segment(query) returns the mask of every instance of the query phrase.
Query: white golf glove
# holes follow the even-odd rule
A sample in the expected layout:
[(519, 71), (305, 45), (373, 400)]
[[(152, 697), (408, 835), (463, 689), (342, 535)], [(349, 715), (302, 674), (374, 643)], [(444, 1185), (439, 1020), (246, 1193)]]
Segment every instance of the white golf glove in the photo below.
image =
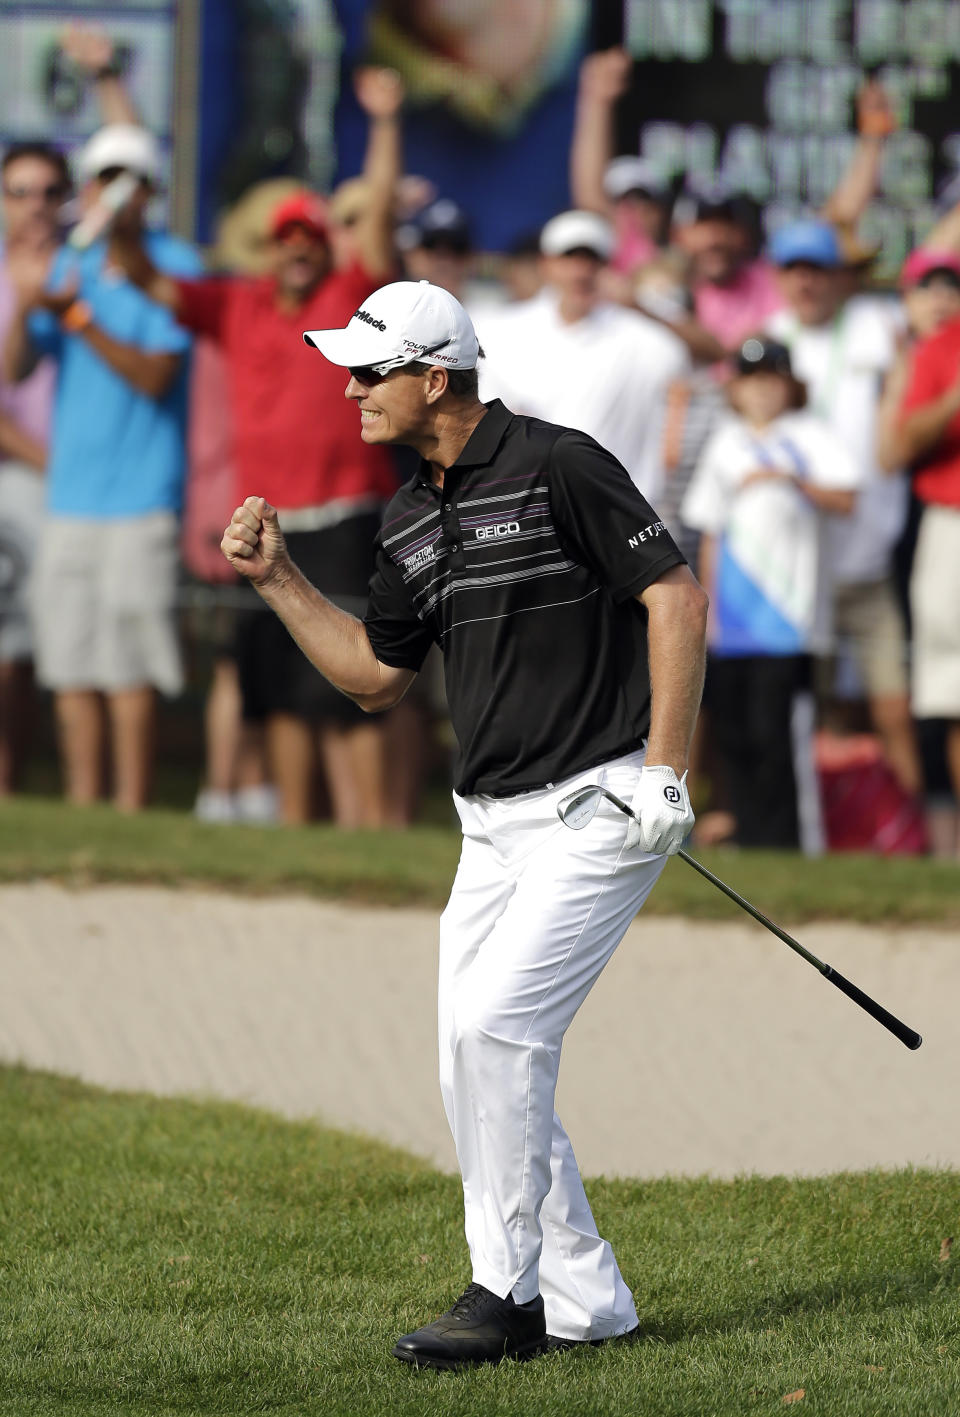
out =
[(626, 847), (640, 846), (645, 853), (673, 855), (681, 848), (695, 821), (686, 786), (687, 772), (680, 780), (671, 766), (659, 765), (641, 767), (639, 783), (631, 802), (631, 807), (639, 820), (628, 819)]

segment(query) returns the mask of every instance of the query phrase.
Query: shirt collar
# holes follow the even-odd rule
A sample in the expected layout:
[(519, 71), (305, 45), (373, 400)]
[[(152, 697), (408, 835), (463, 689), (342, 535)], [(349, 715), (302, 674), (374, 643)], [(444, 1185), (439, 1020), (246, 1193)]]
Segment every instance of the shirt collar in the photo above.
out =
[[(485, 405), (487, 411), (469, 437), (459, 456), (449, 470), (488, 465), (496, 454), (513, 415), (498, 398)], [(421, 460), (419, 482), (433, 485), (430, 462)]]

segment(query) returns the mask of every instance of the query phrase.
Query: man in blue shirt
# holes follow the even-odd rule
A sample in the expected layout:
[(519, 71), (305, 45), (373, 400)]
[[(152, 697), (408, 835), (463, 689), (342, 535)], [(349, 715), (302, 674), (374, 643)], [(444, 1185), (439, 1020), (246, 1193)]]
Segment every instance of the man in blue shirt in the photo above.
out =
[[(39, 678), (54, 691), (68, 798), (82, 803), (104, 795), (104, 745), (110, 736), (115, 805), (135, 811), (146, 803), (149, 790), (156, 689), (174, 695), (182, 685), (174, 612), (177, 559), (177, 520), (184, 482), (187, 367), (190, 339), (168, 313), (127, 280), (113, 250), (140, 232), (155, 266), (171, 275), (193, 277), (203, 270), (198, 257), (188, 245), (160, 232), (144, 232), (145, 212), (159, 175), (159, 154), (151, 134), (133, 125), (113, 124), (95, 133), (79, 159), (86, 213), (82, 228), (103, 220), (104, 236), (62, 248), (49, 269), (21, 274), (19, 310), (9, 332), (3, 360), (8, 378), (23, 378), (39, 355), (51, 355), (58, 363), (48, 483), (48, 515), (39, 553), (34, 596)], [(110, 204), (125, 173), (136, 180), (132, 191), (111, 217)]]

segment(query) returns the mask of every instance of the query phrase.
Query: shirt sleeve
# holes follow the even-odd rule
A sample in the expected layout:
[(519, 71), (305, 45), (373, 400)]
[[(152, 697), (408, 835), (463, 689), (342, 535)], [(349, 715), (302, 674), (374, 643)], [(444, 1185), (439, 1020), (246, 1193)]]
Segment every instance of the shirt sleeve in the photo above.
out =
[(681, 505), (680, 513), (683, 523), (695, 531), (714, 536), (721, 534), (725, 527), (730, 503), (725, 491), (726, 460), (724, 456), (724, 448), (728, 441), (725, 429), (719, 429), (710, 437), (700, 456)]
[(940, 397), (946, 390), (956, 371), (955, 367), (942, 358), (938, 345), (928, 340), (921, 340), (914, 349), (910, 363), (907, 386), (901, 405), (900, 418)]
[(367, 610), (364, 623), (369, 641), (378, 660), (388, 666), (419, 671), (434, 638), (416, 614), (399, 569), (378, 543), (375, 568), (370, 584)]
[(179, 301), (177, 317), (180, 324), (190, 330), (217, 340), (221, 338), (230, 286), (230, 279), (212, 277), (198, 280), (176, 279)]
[(586, 435), (569, 429), (555, 443), (549, 467), (548, 492), (554, 522), (561, 541), (570, 556), (594, 571), (618, 603), (638, 594), (672, 567), (686, 562), (663, 523), (632, 482), (623, 465)]

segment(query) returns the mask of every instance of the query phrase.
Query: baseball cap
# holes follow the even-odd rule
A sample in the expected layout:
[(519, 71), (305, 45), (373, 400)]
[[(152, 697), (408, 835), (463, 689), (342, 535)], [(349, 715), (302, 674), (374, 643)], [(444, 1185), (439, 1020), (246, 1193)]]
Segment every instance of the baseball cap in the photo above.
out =
[(918, 248), (908, 256), (902, 267), (900, 275), (900, 284), (902, 289), (911, 289), (923, 283), (925, 279), (935, 272), (949, 272), (956, 278), (960, 278), (960, 254), (950, 251)]
[(668, 187), (661, 172), (650, 161), (638, 156), (625, 155), (614, 159), (608, 165), (604, 174), (603, 185), (606, 196), (615, 201), (631, 193), (639, 192), (659, 201), (668, 195)]
[(383, 286), (366, 299), (344, 328), (304, 331), (303, 340), (320, 351), (331, 363), (348, 368), (372, 367), (379, 375), (415, 361), (425, 360), (453, 369), (475, 369), (480, 347), (472, 323), (460, 302), (449, 291), (425, 281), (400, 281)]
[(744, 341), (735, 355), (735, 365), (737, 373), (741, 375), (759, 372), (772, 372), (789, 377), (793, 374), (789, 349), (779, 342), (769, 339), (755, 336)]
[(272, 210), (269, 226), (269, 236), (276, 237), (285, 227), (296, 224), (302, 225), (317, 235), (325, 237), (327, 233), (326, 214), (324, 206), (320, 199), (309, 191), (303, 190), (283, 198)]
[(604, 217), (589, 211), (572, 210), (560, 214), (546, 223), (540, 234), (540, 250), (543, 255), (559, 256), (583, 249), (590, 251), (601, 261), (609, 261), (614, 249), (614, 233), (611, 225)]
[(396, 234), (397, 247), (403, 251), (422, 247), (446, 246), (465, 255), (472, 249), (470, 226), (465, 212), (456, 202), (447, 198), (438, 198), (422, 209), (399, 227)]
[(845, 262), (836, 230), (828, 223), (812, 219), (789, 223), (775, 232), (768, 246), (770, 259), (777, 266), (785, 266), (795, 263), (803, 263), (830, 269), (840, 268)]
[(78, 166), (81, 181), (90, 181), (111, 168), (121, 168), (151, 182), (156, 182), (160, 173), (160, 157), (158, 145), (152, 133), (135, 124), (110, 124), (98, 129), (79, 153)]
[(754, 203), (744, 196), (733, 191), (723, 183), (702, 178), (688, 178), (673, 208), (672, 218), (675, 225), (686, 226), (705, 221), (723, 221), (740, 226), (750, 227), (755, 225), (756, 216)]

